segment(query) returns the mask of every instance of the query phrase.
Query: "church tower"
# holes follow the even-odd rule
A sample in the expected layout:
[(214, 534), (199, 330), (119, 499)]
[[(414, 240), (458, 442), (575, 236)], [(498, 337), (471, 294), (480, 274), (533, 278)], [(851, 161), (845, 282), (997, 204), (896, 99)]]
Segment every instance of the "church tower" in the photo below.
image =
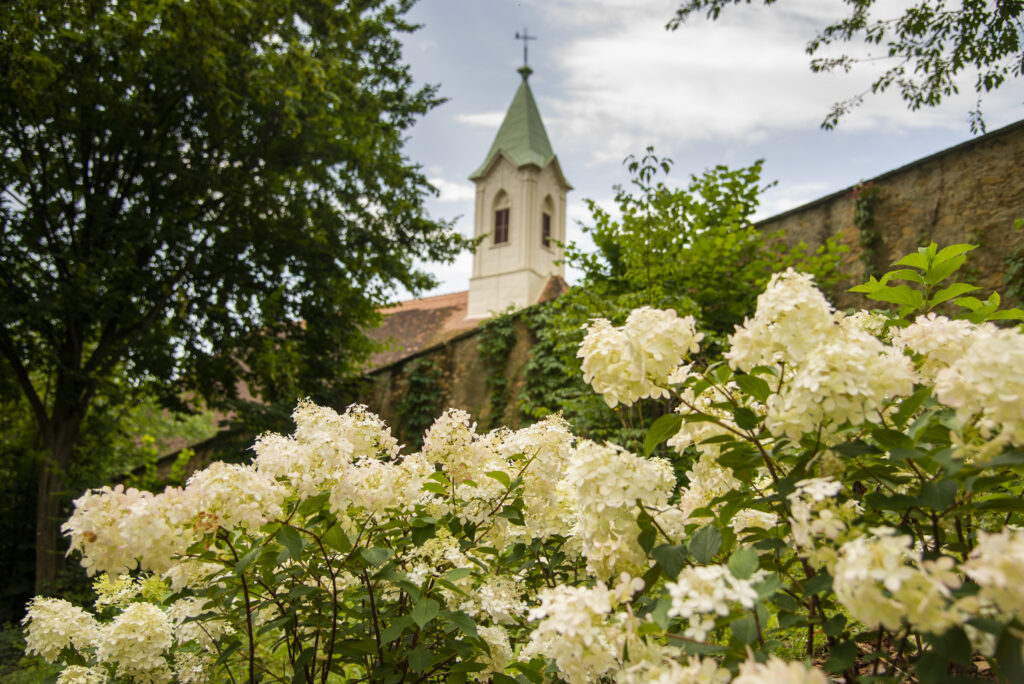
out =
[(476, 248), (468, 298), (467, 318), (485, 318), (510, 306), (523, 307), (536, 303), (553, 277), (563, 284), (563, 251), (558, 245), (565, 240), (566, 220), (566, 192), (572, 188), (565, 179), (549, 141), (528, 81), (531, 69), (525, 65), (518, 70), (522, 80), (483, 164), (469, 177), (476, 185), (474, 237), (484, 238)]

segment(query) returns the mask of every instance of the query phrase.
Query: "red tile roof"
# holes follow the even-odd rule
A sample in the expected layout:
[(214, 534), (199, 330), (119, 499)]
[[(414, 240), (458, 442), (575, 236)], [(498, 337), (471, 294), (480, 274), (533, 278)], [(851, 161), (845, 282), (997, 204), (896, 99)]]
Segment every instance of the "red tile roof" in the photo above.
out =
[(426, 348), (443, 343), (460, 334), (477, 326), (482, 319), (466, 320), (468, 291), (408, 300), (383, 310), (384, 318), (380, 327), (367, 332), (372, 339), (389, 343), (390, 348), (371, 357), (370, 367), (375, 369), (395, 362)]

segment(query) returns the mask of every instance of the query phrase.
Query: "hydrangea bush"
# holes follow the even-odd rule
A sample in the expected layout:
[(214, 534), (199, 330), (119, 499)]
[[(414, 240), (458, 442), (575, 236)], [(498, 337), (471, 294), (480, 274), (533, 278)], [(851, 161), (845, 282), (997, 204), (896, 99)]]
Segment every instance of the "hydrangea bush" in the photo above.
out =
[[(677, 410), (653, 423), (641, 453), (576, 438), (558, 415), (523, 429), (478, 433), (466, 412), (449, 409), (426, 431), (420, 451), (404, 456), (387, 426), (361, 406), (340, 413), (304, 401), (295, 409), (295, 434), (259, 437), (251, 465), (215, 464), (161, 495), (109, 486), (83, 494), (64, 530), (89, 573), (97, 575), (95, 612), (52, 598), (35, 598), (25, 619), (28, 652), (65, 665), (59, 682), (356, 681), (626, 682), (776, 684), (869, 681), (949, 682), (977, 675), (1024, 682), (1024, 531), (1018, 527), (1024, 508), (1024, 337), (1018, 328), (1000, 328), (988, 321), (1024, 316), (970, 297), (971, 285), (943, 283), (962, 266), (968, 246), (932, 247), (902, 260), (902, 269), (859, 288), (873, 299), (898, 305), (896, 313), (836, 313), (808, 276), (791, 271), (774, 275), (752, 314), (735, 332), (723, 361), (697, 361), (701, 336), (690, 319), (648, 308), (635, 310), (621, 329), (601, 320), (592, 322), (579, 353), (587, 379), (612, 407), (650, 397), (672, 397)], [(933, 310), (945, 302), (966, 312), (952, 319)]]

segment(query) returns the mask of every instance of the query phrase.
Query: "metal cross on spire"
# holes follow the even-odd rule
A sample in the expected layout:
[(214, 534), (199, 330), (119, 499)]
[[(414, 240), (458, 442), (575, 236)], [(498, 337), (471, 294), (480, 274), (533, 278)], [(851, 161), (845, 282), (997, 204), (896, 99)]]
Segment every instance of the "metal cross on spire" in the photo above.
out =
[(528, 68), (527, 50), (528, 46), (527, 40), (537, 40), (536, 36), (529, 36), (526, 28), (524, 27), (522, 34), (516, 31), (515, 38), (518, 40), (522, 40), (524, 44), (524, 67)]

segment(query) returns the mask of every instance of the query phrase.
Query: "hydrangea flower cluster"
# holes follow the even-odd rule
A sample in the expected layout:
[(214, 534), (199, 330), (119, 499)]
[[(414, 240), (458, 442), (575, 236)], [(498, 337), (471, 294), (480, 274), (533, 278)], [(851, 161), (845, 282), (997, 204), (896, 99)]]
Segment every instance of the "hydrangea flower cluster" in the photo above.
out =
[(667, 386), (669, 377), (685, 358), (698, 352), (704, 334), (696, 332), (693, 316), (679, 318), (674, 311), (643, 307), (633, 311), (623, 327), (615, 327), (605, 319), (597, 319), (587, 327), (587, 333), (577, 355), (582, 361), (584, 380), (603, 396), (607, 404), (613, 408), (620, 403), (629, 406), (641, 398), (656, 398), (668, 396)]
[(913, 388), (913, 366), (907, 357), (887, 347), (875, 337), (855, 328), (833, 326), (823, 330), (818, 345), (810, 348), (781, 392), (770, 396), (765, 424), (777, 436), (784, 435), (793, 440), (822, 426), (826, 433), (834, 432), (845, 423), (860, 425), (866, 422), (879, 423), (885, 402), (895, 397), (909, 395)]
[(595, 681), (601, 676), (614, 674), (620, 668), (624, 645), (637, 619), (618, 609), (643, 587), (643, 581), (623, 574), (613, 589), (598, 581), (593, 587), (560, 586), (540, 592), (540, 605), (530, 610), (530, 618), (539, 621), (532, 633), (521, 657), (527, 658), (539, 655), (553, 660), (564, 678), (571, 684), (584, 684)]
[(989, 436), (998, 431), (1010, 443), (1016, 446), (1024, 446), (1024, 412), (1020, 409), (1024, 400), (1024, 335), (1017, 329), (1001, 329), (992, 331), (979, 331), (965, 352), (946, 368), (937, 373), (935, 381), (935, 395), (943, 404), (957, 409), (957, 418), (964, 424), (976, 418), (985, 436)]
[(1024, 596), (1020, 590), (1024, 583), (1024, 530), (1007, 528), (997, 533), (979, 532), (977, 545), (972, 551), (967, 562), (961, 565), (963, 572), (981, 587), (977, 598), (988, 613), (1008, 615), (1019, 619), (1024, 617)]
[(854, 539), (840, 547), (837, 561), (832, 571), (836, 596), (854, 618), (870, 625), (881, 625), (890, 630), (898, 630), (905, 621), (924, 631), (941, 634), (954, 625), (963, 621), (964, 617), (950, 607), (951, 590), (960, 586), (961, 578), (952, 570), (953, 558), (943, 557), (935, 561), (923, 561), (921, 552), (913, 547), (911, 538), (890, 528), (873, 528), (869, 534)]
[(622, 572), (637, 573), (647, 566), (647, 555), (638, 544), (637, 501), (643, 502), (645, 506), (660, 507), (667, 503), (675, 481), (670, 464), (663, 459), (643, 459), (617, 446), (584, 441), (577, 447), (574, 458), (567, 471), (566, 480), (573, 490), (578, 512), (578, 519), (574, 534), (580, 539), (589, 571), (604, 581)]
[(755, 315), (744, 322), (729, 339), (731, 348), (724, 355), (732, 367), (749, 373), (755, 366), (783, 364), (790, 367), (802, 364), (818, 345), (818, 340), (832, 329), (834, 322), (831, 306), (814, 284), (812, 276), (790, 269), (772, 276), (764, 292), (758, 296)]
[(757, 593), (753, 585), (763, 577), (763, 571), (756, 571), (749, 579), (736, 578), (729, 569), (722, 565), (708, 565), (683, 568), (674, 582), (669, 582), (666, 587), (671, 597), (671, 604), (667, 615), (680, 617), (687, 621), (684, 636), (702, 642), (714, 626), (714, 617), (730, 615), (733, 605), (737, 604), (748, 609), (752, 608), (757, 597)]

